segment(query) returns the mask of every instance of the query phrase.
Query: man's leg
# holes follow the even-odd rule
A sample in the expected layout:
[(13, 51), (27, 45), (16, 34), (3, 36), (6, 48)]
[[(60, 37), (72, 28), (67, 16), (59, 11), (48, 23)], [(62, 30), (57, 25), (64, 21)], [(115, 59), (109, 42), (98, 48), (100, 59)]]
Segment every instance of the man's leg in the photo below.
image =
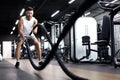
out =
[(42, 58), (42, 53), (40, 45), (38, 40), (36, 39), (34, 39), (33, 44), (35, 45), (37, 54), (40, 61)]
[(16, 54), (16, 58), (17, 62), (16, 61), (15, 67), (18, 68), (19, 66), (19, 62), (21, 51), (20, 53), (21, 47), (21, 46), (23, 42), (24, 41), (20, 40), (17, 42)]

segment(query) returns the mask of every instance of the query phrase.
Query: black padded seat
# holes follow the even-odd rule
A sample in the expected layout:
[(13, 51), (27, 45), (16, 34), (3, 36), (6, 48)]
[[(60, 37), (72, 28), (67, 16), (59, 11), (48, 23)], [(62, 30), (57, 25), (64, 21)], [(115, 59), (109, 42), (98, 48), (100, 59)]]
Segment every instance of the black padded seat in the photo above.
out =
[(90, 36), (83, 36), (82, 39), (82, 45), (89, 45), (90, 43)]

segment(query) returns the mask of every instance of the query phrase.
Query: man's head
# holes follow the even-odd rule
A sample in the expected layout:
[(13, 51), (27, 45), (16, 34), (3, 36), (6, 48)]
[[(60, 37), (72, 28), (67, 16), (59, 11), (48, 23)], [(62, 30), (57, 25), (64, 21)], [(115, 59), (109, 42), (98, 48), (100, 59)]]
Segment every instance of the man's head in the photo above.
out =
[(28, 7), (26, 10), (25, 14), (26, 14), (27, 19), (31, 19), (31, 18), (33, 15), (33, 8), (32, 7)]

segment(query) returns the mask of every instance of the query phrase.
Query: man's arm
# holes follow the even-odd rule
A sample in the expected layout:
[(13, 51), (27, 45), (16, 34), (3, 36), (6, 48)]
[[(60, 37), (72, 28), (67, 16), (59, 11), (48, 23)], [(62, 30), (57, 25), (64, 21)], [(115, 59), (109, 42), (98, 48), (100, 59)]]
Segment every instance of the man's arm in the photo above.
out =
[[(38, 30), (38, 27), (36, 27), (33, 31), (34, 34), (36, 34)], [(37, 19), (35, 19), (33, 27), (34, 26), (35, 27), (38, 23)]]
[(23, 29), (23, 19), (21, 18), (19, 19), (18, 28), (18, 32), (23, 39), (24, 40), (25, 40), (25, 36), (24, 36), (22, 31)]

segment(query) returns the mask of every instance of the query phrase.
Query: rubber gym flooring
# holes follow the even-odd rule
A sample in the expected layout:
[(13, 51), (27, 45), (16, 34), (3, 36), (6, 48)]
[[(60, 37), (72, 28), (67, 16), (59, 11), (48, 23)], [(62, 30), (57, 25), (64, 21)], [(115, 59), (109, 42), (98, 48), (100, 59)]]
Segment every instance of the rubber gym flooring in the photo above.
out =
[(38, 77), (31, 75), (24, 71), (20, 69), (16, 69), (13, 64), (12, 64), (7, 61), (4, 60), (0, 62), (0, 80), (38, 80)]
[[(5, 59), (0, 62), (0, 80), (72, 80), (64, 73), (59, 65), (56, 60), (52, 60), (46, 67), (46, 68), (40, 71), (38, 71), (34, 69), (33, 68), (30, 63), (28, 59), (24, 59), (20, 60), (20, 68), (18, 69), (15, 68), (14, 65), (16, 61), (15, 59)], [(65, 63), (66, 65), (69, 69), (71, 71), (75, 74), (81, 77), (86, 78), (90, 80), (120, 80), (120, 68), (115, 69), (113, 65), (103, 64), (98, 64), (82, 63), (76, 64), (69, 62), (70, 63)]]

